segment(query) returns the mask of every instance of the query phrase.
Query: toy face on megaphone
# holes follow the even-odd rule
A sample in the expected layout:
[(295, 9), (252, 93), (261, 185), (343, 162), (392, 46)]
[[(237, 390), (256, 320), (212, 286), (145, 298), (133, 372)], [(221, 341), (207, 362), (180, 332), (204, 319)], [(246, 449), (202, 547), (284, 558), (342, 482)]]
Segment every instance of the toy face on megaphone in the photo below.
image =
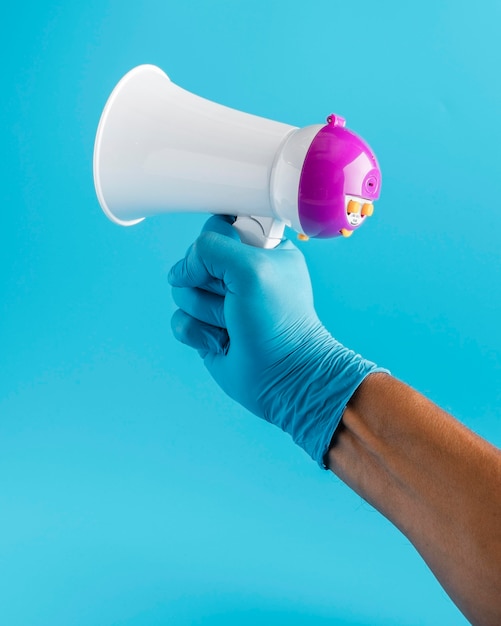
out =
[(169, 212), (205, 212), (238, 216), (235, 225), (243, 242), (263, 247), (273, 247), (279, 243), (286, 225), (307, 237), (350, 236), (373, 212), (373, 203), (380, 195), (381, 173), (374, 154), (366, 142), (345, 127), (344, 118), (329, 115), (326, 125), (315, 125), (299, 128), (238, 111), (199, 97), (175, 85), (161, 69), (151, 65), (142, 65), (128, 72), (114, 89), (103, 111), (97, 133), (94, 152), (94, 181), (101, 208), (111, 220), (122, 225), (134, 225), (147, 216)]

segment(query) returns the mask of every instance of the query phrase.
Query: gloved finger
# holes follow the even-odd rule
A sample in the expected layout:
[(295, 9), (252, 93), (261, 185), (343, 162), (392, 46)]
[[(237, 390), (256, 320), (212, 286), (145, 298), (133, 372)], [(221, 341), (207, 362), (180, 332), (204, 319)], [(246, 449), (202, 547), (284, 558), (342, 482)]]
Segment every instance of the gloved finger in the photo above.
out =
[[(220, 278), (219, 277), (209, 276), (203, 271), (205, 268), (201, 268), (194, 262), (197, 258), (195, 253), (196, 241), (188, 250), (184, 259), (178, 262), (171, 270), (169, 274), (169, 282), (174, 286), (203, 286), (208, 290), (220, 295), (224, 295), (226, 290)], [(210, 232), (217, 233), (235, 241), (240, 241), (239, 235), (236, 229), (232, 225), (235, 220), (231, 215), (212, 215), (205, 223), (201, 232), (206, 233)], [(193, 272), (194, 268), (199, 271)]]
[(228, 333), (225, 329), (214, 326), (193, 318), (182, 310), (178, 309), (173, 315), (171, 321), (171, 325), (173, 333), (176, 339), (185, 344), (193, 348), (198, 350), (203, 358), (209, 353), (216, 354), (225, 354), (229, 343)]
[(168, 281), (172, 287), (187, 288), (201, 288), (224, 297), (226, 292), (226, 288), (222, 279), (211, 275), (199, 253), (200, 252), (196, 249), (199, 239), (188, 249), (185, 257), (177, 262), (170, 270), (168, 276)]
[(173, 299), (177, 306), (192, 317), (211, 325), (222, 328), (226, 328), (224, 313), (224, 297), (199, 288), (183, 288), (173, 287), (172, 290)]
[[(289, 254), (294, 255), (297, 261), (303, 254), (288, 240), (283, 241), (275, 249), (267, 250), (251, 246), (245, 245), (231, 237), (212, 231), (204, 231), (189, 249), (185, 257), (171, 268), (168, 279), (171, 285), (177, 287), (199, 287), (218, 294), (223, 295), (228, 291), (241, 295), (249, 290), (252, 285), (256, 286), (263, 277), (271, 278), (275, 272), (275, 263), (281, 263), (280, 258), (284, 254), (284, 262)], [(224, 218), (219, 217), (219, 226)], [(225, 228), (230, 226), (227, 221)]]
[(176, 287), (200, 287), (211, 290), (222, 295), (225, 291), (225, 276), (228, 268), (234, 265), (242, 255), (243, 245), (231, 237), (212, 231), (204, 231), (189, 248), (184, 258), (177, 262), (171, 269), (168, 276), (170, 284)]
[(216, 232), (229, 237), (238, 241), (240, 240), (239, 233), (232, 225), (235, 221), (235, 217), (224, 215), (212, 215), (206, 222), (203, 227), (201, 232)]

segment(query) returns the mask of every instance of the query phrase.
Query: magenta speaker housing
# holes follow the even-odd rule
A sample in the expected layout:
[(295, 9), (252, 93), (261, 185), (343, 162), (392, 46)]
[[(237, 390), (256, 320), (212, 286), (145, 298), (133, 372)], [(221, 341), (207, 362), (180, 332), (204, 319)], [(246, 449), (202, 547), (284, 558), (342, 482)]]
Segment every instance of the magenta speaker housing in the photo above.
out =
[(298, 207), (299, 219), (305, 234), (311, 237), (334, 237), (342, 234), (343, 228), (349, 231), (356, 230), (363, 222), (362, 218), (357, 226), (350, 223), (347, 208), (350, 199), (358, 199), (360, 205), (370, 204), (379, 198), (381, 186), (381, 172), (375, 156), (368, 144), (353, 132), (345, 128), (345, 120), (341, 117), (332, 114), (328, 118), (327, 123), (314, 138), (307, 153), (302, 170), (299, 184)]

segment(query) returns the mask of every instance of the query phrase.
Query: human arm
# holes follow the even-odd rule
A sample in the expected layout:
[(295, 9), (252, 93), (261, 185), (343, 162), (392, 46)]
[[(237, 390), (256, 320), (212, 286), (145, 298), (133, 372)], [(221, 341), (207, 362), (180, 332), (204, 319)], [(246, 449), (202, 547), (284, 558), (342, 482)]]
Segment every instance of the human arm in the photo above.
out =
[(373, 374), (362, 383), (347, 405), (341, 424), (334, 437), (327, 458), (328, 467), (347, 484), (392, 522), (414, 545), (452, 600), (472, 623), (479, 626), (499, 626), (501, 622), (501, 451), (479, 437), (419, 393), (392, 377), (384, 374)]
[(372, 363), (341, 346), (320, 323), (314, 311), (310, 282), (302, 254), (288, 241), (275, 250), (258, 250), (238, 243), (234, 229), (221, 218), (212, 218), (203, 234), (169, 274), (175, 300), (180, 308), (173, 317), (173, 329), (177, 338), (198, 350), (207, 368), (223, 390), (248, 409), (289, 433), (320, 465), (325, 464), (387, 517), (411, 540), (456, 604), (476, 624), (487, 626), (501, 623), (501, 591), (497, 582), (501, 579), (501, 497), (500, 452), (473, 434), (418, 393), (398, 381)]

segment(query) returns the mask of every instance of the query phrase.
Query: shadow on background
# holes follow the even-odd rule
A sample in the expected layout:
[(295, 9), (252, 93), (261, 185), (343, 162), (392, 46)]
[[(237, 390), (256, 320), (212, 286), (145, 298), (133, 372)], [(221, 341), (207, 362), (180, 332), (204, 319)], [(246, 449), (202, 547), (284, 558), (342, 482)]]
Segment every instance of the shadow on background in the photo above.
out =
[[(263, 608), (240, 608), (232, 607), (227, 610), (222, 609), (200, 617), (188, 616), (177, 618), (171, 615), (147, 615), (141, 614), (130, 620), (120, 622), (120, 626), (137, 626), (147, 624), (151, 626), (253, 626), (259, 624), (266, 626), (370, 626), (375, 626), (379, 623), (371, 619), (362, 621), (356, 619), (315, 614), (295, 610)], [(392, 626), (387, 621), (384, 626)]]
[(236, 609), (229, 612), (221, 612), (198, 619), (191, 622), (193, 626), (225, 626), (236, 625), (243, 626), (261, 624), (268, 626), (303, 626), (307, 624), (318, 626), (368, 626), (368, 621), (354, 621), (343, 618), (329, 617), (294, 611), (292, 612), (285, 610), (247, 609), (240, 610)]

